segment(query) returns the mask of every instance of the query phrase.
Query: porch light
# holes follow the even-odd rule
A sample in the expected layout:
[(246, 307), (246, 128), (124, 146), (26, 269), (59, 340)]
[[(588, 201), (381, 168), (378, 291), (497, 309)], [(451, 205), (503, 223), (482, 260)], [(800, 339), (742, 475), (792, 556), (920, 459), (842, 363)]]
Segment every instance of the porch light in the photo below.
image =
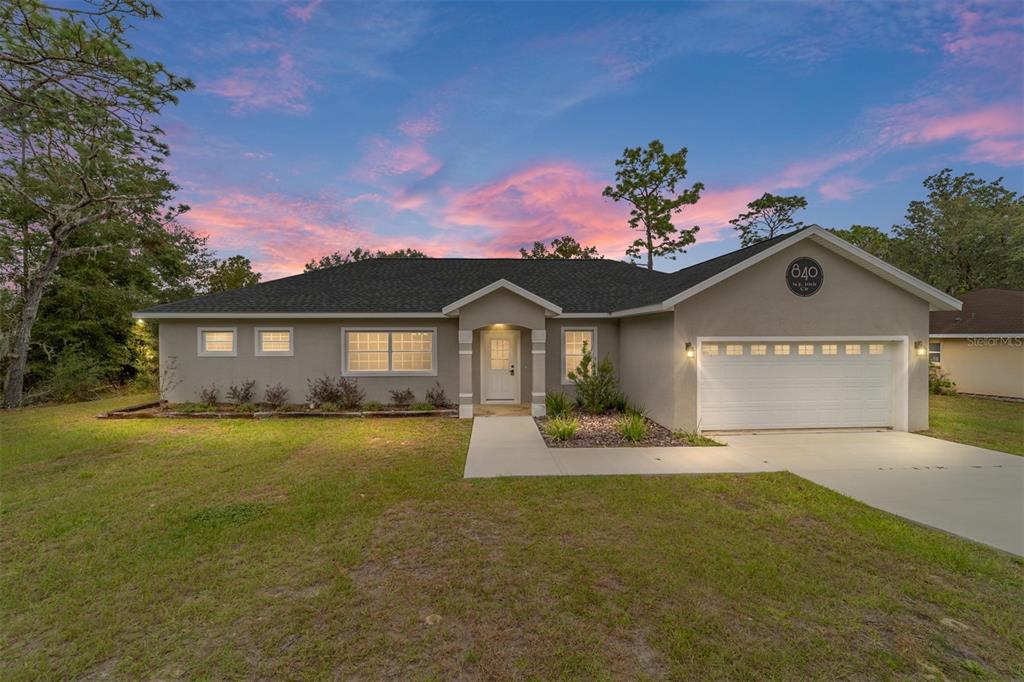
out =
[(695, 350), (691, 342), (685, 342), (685, 349), (686, 357), (691, 358), (695, 357)]
[(914, 344), (915, 351), (917, 356), (923, 356), (926, 354), (927, 350), (923, 341), (915, 341)]

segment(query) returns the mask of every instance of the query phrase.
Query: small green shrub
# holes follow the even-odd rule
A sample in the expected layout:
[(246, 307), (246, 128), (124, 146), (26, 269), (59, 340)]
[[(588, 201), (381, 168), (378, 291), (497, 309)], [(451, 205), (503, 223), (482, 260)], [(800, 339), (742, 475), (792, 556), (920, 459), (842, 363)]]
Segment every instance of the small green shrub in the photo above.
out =
[(547, 415), (552, 418), (556, 417), (565, 416), (569, 414), (571, 410), (571, 404), (569, 399), (564, 392), (559, 391), (557, 392), (550, 392), (545, 395), (545, 404)]
[(546, 432), (548, 436), (556, 440), (563, 441), (570, 439), (575, 435), (580, 425), (577, 418), (565, 416), (561, 416), (549, 419), (546, 425)]
[(626, 440), (636, 443), (642, 440), (647, 436), (649, 429), (647, 422), (644, 416), (636, 412), (629, 412), (619, 419), (617, 424), (617, 428), (621, 436)]
[(621, 395), (615, 375), (613, 364), (607, 356), (595, 365), (591, 352), (584, 342), (582, 356), (579, 364), (576, 369), (568, 373), (568, 378), (573, 381), (576, 387), (577, 402), (587, 413), (596, 414), (608, 412), (618, 403)]
[(210, 386), (201, 388), (199, 394), (199, 402), (210, 407), (215, 407), (219, 401), (219, 390), (215, 384), (211, 384)]
[(252, 403), (242, 403), (233, 406), (233, 411), (241, 413), (255, 413), (259, 409), (257, 405)]
[(363, 407), (364, 411), (372, 412), (376, 412), (381, 411), (385, 409), (385, 405), (378, 401), (374, 400), (366, 403)]
[(266, 387), (264, 397), (264, 404), (273, 409), (279, 409), (285, 405), (287, 399), (288, 389), (278, 382), (277, 384)]
[(314, 407), (329, 403), (333, 403), (339, 406), (344, 410), (355, 410), (359, 408), (365, 397), (365, 393), (356, 380), (345, 377), (334, 378), (326, 375), (315, 380), (307, 380), (308, 386), (306, 402)]
[(940, 367), (936, 365), (929, 365), (929, 393), (937, 395), (957, 395), (956, 384), (949, 377), (948, 373), (942, 371)]
[(448, 398), (444, 389), (437, 381), (434, 386), (427, 390), (425, 396), (425, 402), (431, 404), (434, 408), (441, 409), (449, 409), (455, 406)]
[(226, 393), (228, 401), (236, 405), (252, 403), (255, 392), (255, 380), (250, 379), (242, 382), (241, 384), (232, 384), (228, 389)]
[(430, 411), (435, 409), (435, 406), (429, 402), (414, 402), (409, 408), (410, 410), (415, 411)]
[(193, 413), (204, 413), (214, 411), (214, 406), (202, 403), (184, 403), (174, 407), (173, 410), (174, 411), (192, 414)]
[(327, 402), (322, 404), (318, 406), (319, 411), (326, 412), (339, 412), (344, 411), (343, 407), (339, 403), (333, 402)]
[(689, 446), (704, 447), (723, 446), (724, 444), (713, 439), (703, 435), (696, 431), (676, 430), (673, 435), (678, 439), (683, 441)]
[(412, 404), (415, 400), (415, 394), (411, 389), (408, 388), (404, 389), (398, 389), (390, 390), (391, 400), (390, 402), (392, 406), (400, 408), (405, 408)]

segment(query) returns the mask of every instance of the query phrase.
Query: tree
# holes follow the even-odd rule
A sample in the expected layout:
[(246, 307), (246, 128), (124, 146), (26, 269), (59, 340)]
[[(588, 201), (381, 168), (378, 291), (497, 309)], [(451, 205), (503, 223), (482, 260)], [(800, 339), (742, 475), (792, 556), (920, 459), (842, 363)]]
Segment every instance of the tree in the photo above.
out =
[(683, 206), (696, 204), (705, 185), (698, 183), (677, 193), (676, 187), (687, 177), (686, 160), (688, 151), (685, 147), (669, 155), (660, 140), (653, 140), (646, 149), (639, 147), (625, 149), (621, 158), (616, 161), (616, 184), (605, 188), (602, 193), (616, 202), (625, 201), (632, 206), (628, 222), (630, 229), (639, 230), (644, 234), (627, 248), (626, 255), (633, 259), (639, 258), (644, 251), (647, 255), (647, 269), (653, 270), (654, 256), (674, 258), (676, 253), (685, 252), (685, 247), (693, 243), (699, 227), (680, 229), (672, 223), (672, 215), (681, 211)]
[(374, 251), (358, 247), (345, 253), (336, 251), (316, 259), (311, 259), (304, 267), (304, 272), (343, 265), (355, 262), (377, 258), (429, 258), (430, 256), (416, 249), (406, 248), (389, 251), (378, 250)]
[(1024, 198), (1003, 186), (1003, 178), (988, 182), (968, 173), (957, 176), (948, 168), (925, 179), (923, 185), (928, 191), (927, 199), (912, 201), (909, 205), (904, 223), (893, 227), (894, 242), (893, 247), (894, 264), (936, 287), (954, 295), (981, 287), (1024, 288)]
[(191, 82), (173, 75), (161, 65), (130, 56), (125, 34), (131, 20), (157, 18), (156, 9), (141, 0), (97, 0), (66, 8), (47, 6), (35, 0), (6, 0), (0, 7), (0, 230), (12, 253), (22, 254), (23, 266), (14, 285), (16, 293), (12, 306), (17, 310), (5, 355), (6, 370), (3, 403), (8, 406), (20, 405), (32, 332), (44, 291), (52, 284), (63, 259), (100, 253), (111, 247), (105, 226), (169, 225), (186, 206), (167, 208), (175, 187), (162, 165), (169, 149), (160, 139), (162, 132), (154, 120), (164, 106), (177, 102), (177, 94), (192, 88)]
[(598, 251), (596, 246), (584, 246), (571, 236), (567, 235), (552, 240), (550, 252), (542, 241), (535, 241), (531, 250), (527, 251), (524, 247), (520, 249), (522, 259), (598, 259), (602, 258)]
[(892, 262), (892, 254), (894, 241), (892, 237), (876, 227), (856, 224), (847, 229), (834, 228), (830, 230), (833, 234), (879, 258), (888, 262)]
[(208, 281), (208, 291), (214, 293), (258, 284), (263, 276), (259, 273), (253, 271), (250, 260), (242, 255), (234, 255), (223, 261), (216, 261)]
[(747, 204), (748, 211), (729, 221), (740, 234), (741, 245), (745, 247), (803, 227), (803, 223), (795, 220), (793, 217), (796, 211), (806, 208), (807, 202), (803, 196), (779, 196), (766, 192), (759, 198)]

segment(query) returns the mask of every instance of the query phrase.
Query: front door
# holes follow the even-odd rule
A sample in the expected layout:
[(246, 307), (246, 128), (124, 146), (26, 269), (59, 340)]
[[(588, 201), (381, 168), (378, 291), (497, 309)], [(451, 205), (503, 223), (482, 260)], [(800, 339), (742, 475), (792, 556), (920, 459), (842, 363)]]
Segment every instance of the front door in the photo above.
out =
[(519, 331), (481, 331), (481, 387), (483, 403), (520, 403), (519, 348)]

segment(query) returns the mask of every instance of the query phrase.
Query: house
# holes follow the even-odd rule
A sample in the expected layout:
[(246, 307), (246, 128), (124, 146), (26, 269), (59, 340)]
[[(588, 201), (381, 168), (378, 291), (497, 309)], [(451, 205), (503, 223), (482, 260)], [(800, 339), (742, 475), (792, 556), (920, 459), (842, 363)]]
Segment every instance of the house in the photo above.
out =
[(168, 380), (164, 398), (173, 402), (194, 401), (203, 386), (256, 379), (258, 392), (270, 383), (283, 382), (296, 403), (306, 394), (307, 380), (326, 374), (356, 377), (370, 399), (387, 402), (389, 389), (411, 388), (419, 398), (437, 381), (458, 404), (461, 417), (471, 417), (478, 404), (530, 404), (533, 415), (543, 415), (546, 392), (573, 389), (566, 373), (578, 363), (584, 344), (614, 363), (623, 391), (656, 421), (672, 428), (715, 430), (781, 428), (874, 427), (914, 430), (928, 427), (928, 311), (959, 311), (960, 302), (814, 225), (671, 273), (654, 272), (612, 260), (432, 259), (383, 259), (363, 261), (145, 309), (135, 317), (159, 320), (160, 364)]
[(1024, 398), (1024, 290), (986, 288), (972, 291), (961, 296), (963, 307), (961, 311), (935, 311), (931, 313), (929, 348), (930, 361), (936, 365), (956, 383), (958, 392), (1005, 397)]

